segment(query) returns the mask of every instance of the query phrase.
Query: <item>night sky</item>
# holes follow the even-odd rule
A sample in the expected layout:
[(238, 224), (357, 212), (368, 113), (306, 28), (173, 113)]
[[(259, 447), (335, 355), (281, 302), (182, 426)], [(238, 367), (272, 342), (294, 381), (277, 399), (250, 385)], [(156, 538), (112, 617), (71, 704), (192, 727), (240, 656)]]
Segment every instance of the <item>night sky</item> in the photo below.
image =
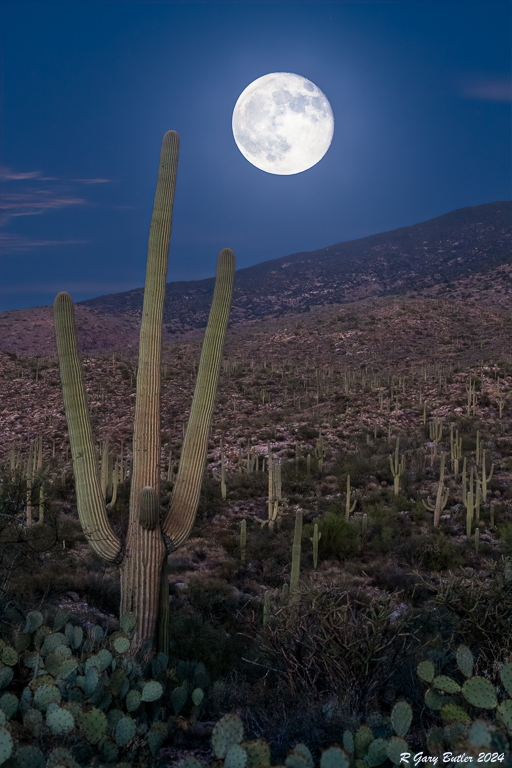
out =
[[(511, 198), (511, 5), (509, 0), (409, 0), (402, 2), (171, 2), (0, 0), (1, 84), (0, 311), (51, 304), (57, 292), (67, 289), (75, 301), (143, 286), (148, 238), (162, 137), (170, 128), (179, 132), (181, 142), (167, 281), (200, 279), (214, 275), (218, 252), (226, 246), (234, 250), (238, 269), (271, 259), (417, 223), (462, 207)], [(292, 72), (311, 80), (328, 97), (334, 116), (334, 138), (323, 160), (307, 171), (289, 176), (269, 174), (251, 165), (236, 147), (230, 124), (238, 96), (254, 80), (271, 72)]]

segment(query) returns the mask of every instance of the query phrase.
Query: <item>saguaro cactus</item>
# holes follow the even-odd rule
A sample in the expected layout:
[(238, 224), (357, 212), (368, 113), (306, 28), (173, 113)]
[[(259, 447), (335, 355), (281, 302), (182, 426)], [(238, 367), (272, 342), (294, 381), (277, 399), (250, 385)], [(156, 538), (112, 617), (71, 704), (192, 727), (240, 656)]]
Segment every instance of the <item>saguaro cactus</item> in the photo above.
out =
[(189, 536), (196, 514), (207, 452), (207, 445), (219, 375), (221, 357), (231, 301), (235, 261), (233, 252), (226, 248), (219, 254), (214, 295), (203, 345), (189, 421), (169, 511), (163, 520), (159, 510), (160, 488), (160, 376), (163, 309), (180, 137), (170, 130), (164, 136), (148, 245), (148, 255), (140, 337), (128, 529), (125, 541), (121, 541), (113, 530), (108, 519), (101, 487), (76, 340), (73, 303), (69, 293), (58, 293), (54, 303), (55, 327), (65, 409), (68, 425), (76, 483), (78, 512), (85, 535), (95, 552), (108, 561), (120, 566), (121, 584), (121, 613), (133, 612), (137, 618), (133, 646), (154, 645), (158, 625), (160, 649), (167, 652), (169, 613), (167, 577), (167, 554), (177, 549)]

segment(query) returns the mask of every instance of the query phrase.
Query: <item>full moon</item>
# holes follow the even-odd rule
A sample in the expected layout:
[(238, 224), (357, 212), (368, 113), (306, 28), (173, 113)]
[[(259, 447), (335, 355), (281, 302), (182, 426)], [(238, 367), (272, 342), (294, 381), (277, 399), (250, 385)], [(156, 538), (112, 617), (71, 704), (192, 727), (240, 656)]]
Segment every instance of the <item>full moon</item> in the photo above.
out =
[(265, 75), (252, 82), (240, 95), (233, 110), (232, 125), (234, 139), (242, 155), (256, 167), (266, 172), (281, 175), (290, 175), (302, 172), (317, 164), (327, 152), (332, 140), (334, 129), (334, 119), (330, 104), (323, 92), (314, 84), (304, 77), (291, 73), (278, 72)]

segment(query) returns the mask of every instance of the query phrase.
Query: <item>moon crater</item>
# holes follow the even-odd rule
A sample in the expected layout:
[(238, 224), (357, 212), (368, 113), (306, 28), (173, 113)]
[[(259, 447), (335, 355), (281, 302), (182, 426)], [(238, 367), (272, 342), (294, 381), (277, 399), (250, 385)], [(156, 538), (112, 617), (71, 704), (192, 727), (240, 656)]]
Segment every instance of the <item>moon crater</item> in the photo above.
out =
[(237, 101), (233, 112), (232, 127), (235, 141), (242, 155), (256, 167), (266, 172), (281, 175), (290, 175), (302, 172), (317, 164), (327, 152), (332, 140), (334, 129), (334, 120), (331, 107), (325, 95), (315, 84), (303, 77), (292, 73), (272, 73), (256, 79), (243, 91)]

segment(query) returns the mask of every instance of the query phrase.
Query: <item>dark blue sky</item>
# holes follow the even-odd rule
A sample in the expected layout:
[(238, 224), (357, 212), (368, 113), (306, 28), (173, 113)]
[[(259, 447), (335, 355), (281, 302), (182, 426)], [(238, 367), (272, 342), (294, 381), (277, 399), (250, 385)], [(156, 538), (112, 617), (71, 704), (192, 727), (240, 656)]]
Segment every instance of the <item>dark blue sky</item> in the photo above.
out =
[[(215, 2), (44, 1), (0, 0), (1, 88), (0, 311), (50, 304), (58, 291), (67, 289), (76, 301), (141, 286), (144, 282), (148, 237), (162, 136), (169, 128), (179, 131), (181, 142), (167, 281), (212, 277), (220, 248), (231, 247), (235, 253), (238, 268), (425, 220), (461, 207), (510, 198), (511, 164), (510, 24), (512, 14), (510, 0), (408, 0), (401, 2)], [(292, 72), (310, 79), (330, 100), (335, 122), (333, 142), (319, 164), (301, 174), (282, 176), (265, 173), (249, 163), (238, 150), (231, 131), (232, 112), (239, 95), (253, 80), (271, 72)]]

